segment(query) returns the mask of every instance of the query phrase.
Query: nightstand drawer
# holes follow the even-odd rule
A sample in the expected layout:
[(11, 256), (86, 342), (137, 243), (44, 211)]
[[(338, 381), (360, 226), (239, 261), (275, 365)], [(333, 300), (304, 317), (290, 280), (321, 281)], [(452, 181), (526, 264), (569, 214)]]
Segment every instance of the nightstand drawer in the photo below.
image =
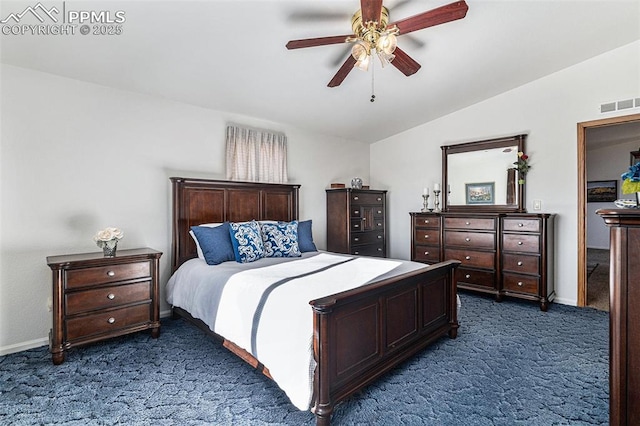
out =
[(505, 270), (519, 273), (523, 273), (537, 275), (539, 274), (539, 257), (537, 256), (516, 254), (503, 254), (503, 264), (502, 269)]
[(537, 235), (509, 234), (503, 234), (503, 249), (506, 251), (514, 251), (525, 252), (538, 253), (540, 249), (539, 236)]
[(132, 303), (147, 301), (151, 299), (151, 281), (146, 281), (132, 284), (106, 287), (84, 291), (74, 292), (66, 294), (66, 314), (70, 315), (99, 309), (110, 308)]
[(429, 228), (440, 229), (440, 217), (435, 216), (417, 215), (416, 214), (415, 219), (414, 226), (422, 228)]
[(66, 321), (66, 338), (70, 341), (88, 336), (109, 333), (139, 324), (146, 324), (150, 322), (150, 317), (151, 303), (147, 303), (139, 305), (102, 312), (91, 315), (73, 318)]
[(505, 290), (532, 294), (536, 295), (538, 292), (539, 280), (537, 277), (533, 277), (520, 275), (509, 274), (505, 273), (503, 276), (503, 289)]
[(383, 257), (385, 256), (384, 249), (384, 243), (380, 243), (360, 246), (353, 246), (351, 250), (351, 254), (355, 255), (366, 256)]
[(149, 261), (143, 262), (118, 264), (80, 269), (69, 270), (66, 275), (66, 288), (69, 289), (83, 287), (92, 285), (149, 277), (151, 276), (151, 265)]
[(415, 247), (415, 254), (414, 252), (415, 261), (422, 262), (431, 263), (435, 263), (439, 262), (440, 255), (440, 251), (439, 246), (417, 245)]
[(457, 283), (462, 285), (467, 284), (486, 287), (493, 288), (495, 281), (495, 273), (491, 272), (483, 271), (479, 271), (470, 269), (462, 268), (457, 268), (455, 275)]
[(351, 244), (354, 246), (373, 243), (382, 242), (384, 241), (384, 233), (380, 231), (368, 231), (370, 232), (354, 233), (351, 236)]

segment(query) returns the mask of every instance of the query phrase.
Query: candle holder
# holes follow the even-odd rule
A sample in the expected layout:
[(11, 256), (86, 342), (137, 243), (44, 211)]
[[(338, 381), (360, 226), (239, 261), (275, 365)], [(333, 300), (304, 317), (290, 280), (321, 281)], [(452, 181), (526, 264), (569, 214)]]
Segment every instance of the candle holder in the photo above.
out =
[(441, 211), (439, 207), (439, 196), (441, 192), (441, 190), (433, 190), (435, 199), (434, 200), (435, 210), (436, 212), (440, 212)]
[(428, 209), (428, 202), (429, 194), (424, 194), (422, 195), (423, 201), (423, 206), (421, 210), (421, 212), (425, 212), (429, 210), (430, 212), (430, 209)]

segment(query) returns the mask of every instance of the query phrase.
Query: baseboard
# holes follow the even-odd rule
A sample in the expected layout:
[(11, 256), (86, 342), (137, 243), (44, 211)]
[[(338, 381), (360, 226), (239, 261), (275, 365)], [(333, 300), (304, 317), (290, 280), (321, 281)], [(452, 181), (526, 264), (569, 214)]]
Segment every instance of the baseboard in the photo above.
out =
[[(45, 337), (28, 341), (6, 346), (0, 347), (0, 356), (6, 355), (23, 351), (49, 345), (49, 337)], [(160, 312), (160, 318), (164, 318), (172, 316), (172, 312), (169, 308), (169, 310), (163, 311)]]
[(571, 299), (556, 297), (553, 301), (553, 303), (563, 304), (564, 305), (577, 306), (577, 300), (575, 299)]

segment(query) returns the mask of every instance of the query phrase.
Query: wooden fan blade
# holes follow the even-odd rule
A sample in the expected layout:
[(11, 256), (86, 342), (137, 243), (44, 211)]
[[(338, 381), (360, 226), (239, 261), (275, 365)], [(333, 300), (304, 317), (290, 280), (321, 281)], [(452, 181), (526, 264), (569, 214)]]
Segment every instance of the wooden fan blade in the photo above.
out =
[(382, 7), (383, 0), (360, 0), (361, 7), (362, 19), (363, 26), (366, 22), (373, 21), (380, 22)]
[(292, 40), (287, 43), (286, 46), (287, 49), (294, 49), (312, 47), (334, 44), (338, 44), (346, 42), (349, 37), (355, 37), (354, 33), (349, 35), (323, 37), (307, 39)]
[(464, 18), (466, 15), (468, 9), (468, 5), (463, 1), (459, 1), (407, 18), (406, 18), (387, 25), (390, 26), (395, 25), (398, 27), (400, 35), (409, 33), (418, 30)]
[(356, 61), (350, 54), (349, 56), (338, 71), (334, 76), (330, 82), (328, 83), (328, 87), (335, 87), (340, 85), (344, 80), (349, 73), (354, 67)]
[(407, 76), (415, 74), (422, 66), (418, 63), (402, 50), (397, 47), (394, 52), (395, 58), (390, 62), (394, 66)]

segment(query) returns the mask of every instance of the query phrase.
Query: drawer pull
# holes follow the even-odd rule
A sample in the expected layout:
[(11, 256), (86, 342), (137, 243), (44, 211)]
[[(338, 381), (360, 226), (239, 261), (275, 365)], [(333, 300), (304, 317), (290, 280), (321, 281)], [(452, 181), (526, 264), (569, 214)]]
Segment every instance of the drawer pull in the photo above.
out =
[(378, 239), (382, 239), (382, 236), (380, 235), (377, 236)]
[(359, 252), (357, 251), (354, 252), (355, 255), (359, 255)]
[(466, 261), (467, 260), (470, 260), (472, 258), (469, 256), (465, 256)]
[(423, 237), (426, 239), (430, 238), (429, 237), (429, 235), (427, 234)]
[(470, 224), (470, 222), (465, 222), (465, 225), (469, 226)]
[(466, 240), (465, 241), (469, 242), (472, 240), (468, 237), (464, 239)]
[(364, 221), (366, 221), (366, 217), (361, 219)]
[(359, 228), (359, 224), (355, 224), (354, 227), (355, 228)]
[(377, 226), (380, 227), (382, 226), (382, 223), (378, 223)]
[(111, 300), (115, 299), (115, 295), (113, 293), (109, 293), (107, 296), (108, 299)]
[(110, 324), (114, 324), (115, 322), (116, 321), (114, 317), (111, 317), (106, 321)]
[(466, 274), (465, 277), (467, 279), (471, 278), (471, 275), (470, 274)]
[(382, 199), (383, 198), (379, 197), (378, 196), (377, 201), (382, 201)]
[(113, 277), (115, 276), (115, 272), (110, 270), (110, 271), (107, 272), (107, 274), (109, 277)]
[(425, 219), (424, 222), (425, 224), (429, 224), (430, 223), (428, 219)]
[(523, 242), (522, 241), (518, 241), (517, 245), (518, 244), (519, 245), (523, 245)]
[(521, 281), (517, 282), (517, 285), (521, 287), (523, 286), (523, 282), (519, 282)]
[(382, 214), (382, 211), (378, 210), (377, 212), (378, 214)]
[(518, 223), (518, 227), (522, 227), (525, 225), (522, 223)]
[(354, 239), (355, 242), (358, 242), (359, 240), (358, 236), (357, 238), (356, 236)]
[(429, 255), (429, 251), (425, 251), (424, 253), (425, 255)]
[(354, 200), (358, 200), (360, 198), (358, 196), (354, 196), (353, 198)]
[(378, 248), (377, 251), (381, 252), (382, 250), (382, 248)]
[(517, 264), (517, 266), (522, 266), (523, 264), (523, 262), (522, 261), (518, 261)]

